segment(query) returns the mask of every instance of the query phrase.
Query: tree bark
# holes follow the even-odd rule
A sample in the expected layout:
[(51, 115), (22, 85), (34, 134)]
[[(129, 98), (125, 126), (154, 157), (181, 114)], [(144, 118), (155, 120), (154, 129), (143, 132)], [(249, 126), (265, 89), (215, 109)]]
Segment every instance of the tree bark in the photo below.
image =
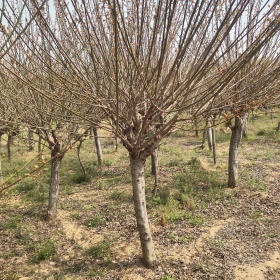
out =
[(244, 124), (246, 121), (247, 114), (242, 114), (239, 118), (239, 116), (235, 117), (235, 123), (233, 127), (231, 127), (232, 133), (230, 143), (229, 153), (228, 168), (228, 187), (232, 188), (237, 187), (238, 183), (238, 158), (239, 148), (242, 138), (244, 126)]
[(133, 198), (138, 230), (140, 238), (142, 251), (142, 260), (144, 265), (149, 268), (153, 268), (156, 262), (156, 257), (151, 233), (148, 218), (146, 206), (145, 184), (144, 171), (145, 159), (139, 158), (134, 158), (130, 155), (130, 162), (132, 179), (133, 193)]
[(11, 150), (12, 138), (12, 134), (11, 136), (8, 132), (7, 143), (7, 147), (8, 159), (10, 162), (11, 158)]
[(206, 127), (203, 131), (202, 143), (201, 144), (201, 149), (204, 149), (207, 136), (207, 129)]
[(248, 132), (248, 113), (244, 113), (243, 122), (244, 122), (243, 126), (242, 135), (243, 138), (247, 138)]
[(158, 152), (156, 148), (155, 150), (151, 155), (151, 164), (152, 168), (151, 172), (153, 176), (154, 174), (154, 179), (155, 179), (153, 191), (152, 192), (154, 196), (157, 192), (158, 188)]
[(80, 165), (81, 166), (84, 178), (84, 182), (88, 181), (87, 180), (87, 174), (82, 160), (80, 156), (80, 152), (82, 145), (83, 140), (82, 142), (81, 139), (77, 147), (77, 154)]
[(212, 133), (212, 129), (210, 125), (211, 124), (208, 124), (207, 131), (207, 135), (208, 143), (209, 151), (212, 151), (213, 149), (213, 142)]
[(199, 135), (198, 125), (198, 121), (196, 117), (194, 120), (194, 127), (195, 133), (195, 137), (198, 137)]
[(39, 133), (38, 136), (38, 160), (41, 160), (42, 158), (42, 139)]
[(28, 150), (30, 151), (34, 151), (34, 134), (32, 129), (30, 128), (28, 128), (28, 145), (29, 143)]
[(57, 206), (59, 190), (60, 178), (60, 172), (63, 155), (57, 155), (59, 154), (59, 150), (55, 149), (53, 149), (51, 154), (52, 158), (51, 163), (51, 178), (49, 192), (49, 202), (47, 212), (47, 220), (52, 220), (56, 218), (57, 212)]
[(212, 136), (213, 152), (213, 161), (215, 165), (217, 162), (216, 146), (216, 142), (215, 131), (215, 127), (213, 127), (212, 129), (211, 127)]
[(101, 165), (103, 164), (103, 160), (102, 151), (99, 139), (98, 130), (98, 128), (97, 127), (93, 127), (94, 138), (95, 142), (96, 150), (98, 160), (98, 164)]
[(0, 184), (3, 184), (4, 181), (3, 177), (2, 164), (2, 150), (1, 141), (2, 135), (0, 135)]
[(119, 138), (115, 137), (115, 151), (118, 152), (118, 139)]

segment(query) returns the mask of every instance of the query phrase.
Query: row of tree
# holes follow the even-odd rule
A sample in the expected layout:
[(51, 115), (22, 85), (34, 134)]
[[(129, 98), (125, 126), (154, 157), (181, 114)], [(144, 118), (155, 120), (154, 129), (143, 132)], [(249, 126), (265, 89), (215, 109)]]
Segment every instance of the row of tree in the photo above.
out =
[(162, 139), (185, 124), (200, 123), (203, 118), (207, 127), (216, 125), (218, 121), (227, 123), (232, 130), (229, 160), (229, 187), (236, 187), (238, 178), (238, 150), (249, 110), (279, 101), (279, 18), (280, 6), (279, 1), (223, 0), (190, 1), (172, 0), (136, 0), (74, 1), (56, 0), (52, 2), (39, 0), (3, 1), (1, 12), (1, 59), (0, 70), (1, 86), (0, 115), (1, 127), (20, 125), (29, 127), (44, 140), (51, 152), (51, 177), (48, 213), (48, 219), (55, 218), (59, 184), (60, 165), (65, 153), (93, 127), (109, 131), (119, 138), (129, 154), (131, 170), (133, 195), (137, 225), (142, 247), (143, 263), (148, 267), (153, 267), (156, 260), (146, 207), (144, 168), (146, 159), (154, 154)]

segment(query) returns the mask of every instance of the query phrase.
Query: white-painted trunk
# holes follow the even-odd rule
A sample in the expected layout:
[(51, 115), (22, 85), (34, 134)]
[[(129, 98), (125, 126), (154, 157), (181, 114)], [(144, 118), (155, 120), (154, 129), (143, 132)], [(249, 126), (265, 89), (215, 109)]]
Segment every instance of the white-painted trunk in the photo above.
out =
[(151, 233), (149, 223), (146, 206), (145, 184), (144, 171), (145, 159), (133, 158), (130, 155), (130, 162), (132, 179), (133, 193), (133, 198), (138, 230), (140, 238), (141, 243), (143, 264), (147, 267), (151, 268), (154, 267), (156, 261), (156, 257)]

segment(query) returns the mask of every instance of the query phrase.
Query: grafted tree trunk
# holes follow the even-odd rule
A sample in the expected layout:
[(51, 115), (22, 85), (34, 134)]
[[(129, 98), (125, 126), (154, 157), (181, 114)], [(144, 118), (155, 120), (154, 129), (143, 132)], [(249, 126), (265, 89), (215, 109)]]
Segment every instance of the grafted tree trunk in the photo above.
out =
[(32, 129), (30, 128), (28, 128), (28, 145), (29, 143), (28, 150), (30, 151), (34, 151), (34, 143), (35, 145), (34, 140), (34, 133)]
[(63, 158), (63, 154), (60, 154), (60, 149), (55, 147), (54, 148), (51, 154), (52, 158), (51, 163), (51, 178), (49, 190), (49, 202), (47, 212), (47, 220), (52, 220), (56, 218), (57, 212), (57, 205), (59, 192), (60, 176), (61, 163)]
[(158, 188), (158, 149), (154, 149), (156, 150), (151, 154), (151, 165), (152, 169), (151, 171), (152, 175), (154, 175), (155, 182), (154, 183), (153, 194), (154, 196), (157, 192)]
[(98, 160), (98, 164), (101, 165), (103, 164), (103, 158), (102, 151), (99, 139), (98, 130), (98, 128), (97, 127), (93, 127), (94, 138), (95, 142), (96, 150)]
[(243, 113), (239, 118), (239, 116), (235, 117), (235, 121), (234, 126), (231, 127), (232, 133), (230, 143), (229, 153), (228, 168), (228, 187), (232, 188), (237, 187), (238, 183), (238, 158), (239, 148), (242, 138), (243, 133), (244, 125), (246, 122), (247, 114)]
[(154, 249), (152, 237), (149, 224), (146, 206), (145, 184), (144, 171), (145, 159), (139, 158), (134, 158), (130, 155), (130, 162), (132, 179), (133, 193), (133, 198), (138, 230), (140, 238), (142, 251), (142, 258), (143, 263), (146, 267), (150, 268), (154, 267), (156, 261), (156, 257)]

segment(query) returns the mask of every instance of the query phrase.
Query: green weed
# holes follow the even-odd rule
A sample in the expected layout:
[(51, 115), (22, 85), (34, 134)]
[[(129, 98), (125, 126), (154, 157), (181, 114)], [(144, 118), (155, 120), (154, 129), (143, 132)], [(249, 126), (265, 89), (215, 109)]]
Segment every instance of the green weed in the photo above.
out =
[(106, 224), (106, 220), (105, 219), (102, 215), (98, 214), (95, 215), (88, 220), (87, 221), (86, 223), (87, 227), (91, 227), (90, 228), (102, 226)]
[(113, 200), (118, 204), (122, 203), (126, 203), (132, 201), (132, 195), (127, 193), (123, 191), (114, 191), (109, 195), (109, 199)]
[(162, 277), (161, 280), (176, 280), (177, 278), (173, 276), (170, 276), (166, 275)]
[(22, 217), (20, 216), (16, 216), (12, 218), (8, 221), (4, 222), (0, 222), (0, 228), (1, 230), (10, 229), (14, 229), (18, 227), (19, 222), (20, 222)]
[(111, 253), (110, 248), (111, 244), (112, 243), (107, 240), (104, 240), (86, 250), (86, 253), (88, 256), (96, 258), (101, 259), (104, 261), (105, 265), (109, 264), (111, 261)]
[(34, 251), (35, 249), (35, 253), (33, 256), (31, 260), (34, 263), (38, 263), (49, 258), (50, 256), (54, 255), (56, 251), (54, 241), (50, 240), (49, 240), (40, 245), (35, 246)]

